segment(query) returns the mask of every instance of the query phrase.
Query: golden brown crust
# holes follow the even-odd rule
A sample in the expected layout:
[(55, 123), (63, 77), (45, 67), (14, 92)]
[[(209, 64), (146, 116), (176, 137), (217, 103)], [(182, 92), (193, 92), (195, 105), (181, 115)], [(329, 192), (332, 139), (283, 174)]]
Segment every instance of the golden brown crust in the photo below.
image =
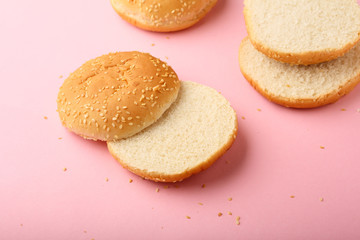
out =
[(360, 40), (360, 34), (359, 32), (358, 37), (355, 41), (347, 43), (343, 48), (337, 49), (328, 49), (325, 51), (312, 51), (300, 53), (299, 54), (293, 53), (288, 53), (276, 51), (267, 46), (266, 46), (256, 39), (253, 33), (253, 28), (249, 19), (249, 13), (245, 7), (244, 11), (244, 16), (246, 28), (251, 42), (256, 49), (271, 58), (281, 62), (296, 65), (307, 65), (316, 64), (333, 60), (342, 56), (355, 46)]
[[(335, 102), (345, 95), (352, 91), (355, 87), (360, 81), (360, 75), (356, 76), (348, 81), (343, 85), (338, 87), (337, 91), (333, 91), (327, 94), (315, 99), (304, 99), (298, 98), (300, 99), (281, 97), (283, 96), (277, 96), (267, 91), (259, 86), (260, 85), (245, 72), (240, 63), (240, 69), (243, 75), (253, 88), (270, 101), (286, 107), (297, 108), (314, 108), (326, 105)], [(246, 37), (243, 41), (244, 41), (248, 38)], [(240, 48), (243, 47), (241, 43)]]
[(126, 0), (111, 0), (112, 7), (122, 18), (133, 25), (145, 30), (157, 32), (169, 32), (183, 30), (195, 24), (207, 14), (213, 7), (216, 4), (217, 0), (199, 0), (195, 1), (191, 0), (185, 0), (181, 1), (175, 0), (146, 0), (148, 1), (134, 0), (130, 1)]
[(200, 164), (185, 172), (178, 174), (174, 174), (168, 175), (157, 173), (152, 172), (150, 173), (146, 171), (141, 169), (135, 168), (122, 161), (117, 155), (113, 149), (112, 150), (111, 144), (107, 144), (110, 154), (126, 169), (143, 178), (157, 182), (176, 182), (181, 181), (195, 174), (207, 169), (231, 147), (236, 138), (238, 130), (238, 125), (237, 118), (235, 118), (235, 128), (227, 143), (223, 145), (223, 147), (216, 152), (208, 159)]
[(146, 53), (134, 52), (118, 52), (108, 54), (88, 61), (69, 76), (64, 82), (60, 89), (57, 100), (58, 106), (58, 111), (62, 124), (70, 130), (83, 137), (88, 139), (110, 141), (128, 137), (135, 134), (156, 121), (163, 113), (176, 99), (180, 86), (180, 82), (176, 74), (170, 66), (158, 59)]

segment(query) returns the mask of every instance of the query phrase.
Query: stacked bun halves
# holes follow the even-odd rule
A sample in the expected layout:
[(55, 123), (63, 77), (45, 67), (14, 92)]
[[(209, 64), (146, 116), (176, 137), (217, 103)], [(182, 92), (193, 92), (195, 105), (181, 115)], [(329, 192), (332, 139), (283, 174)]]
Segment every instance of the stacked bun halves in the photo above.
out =
[(310, 1), (304, 0), (244, 0), (244, 14), (246, 26), (249, 36), (242, 41), (239, 52), (240, 69), (245, 77), (254, 88), (269, 100), (287, 107), (302, 108), (309, 108), (322, 106), (336, 101), (342, 96), (351, 91), (360, 81), (360, 8), (356, 0), (314, 0)]
[(119, 52), (105, 55), (91, 60), (85, 63), (68, 77), (60, 88), (57, 101), (58, 105), (58, 111), (62, 124), (71, 131), (87, 139), (107, 141), (110, 153), (126, 168), (144, 178), (156, 181), (169, 182), (179, 181), (207, 168), (216, 160), (232, 145), (237, 133), (237, 120), (235, 112), (226, 99), (213, 89), (193, 82), (181, 82), (173, 69), (164, 62), (146, 53), (134, 52)]

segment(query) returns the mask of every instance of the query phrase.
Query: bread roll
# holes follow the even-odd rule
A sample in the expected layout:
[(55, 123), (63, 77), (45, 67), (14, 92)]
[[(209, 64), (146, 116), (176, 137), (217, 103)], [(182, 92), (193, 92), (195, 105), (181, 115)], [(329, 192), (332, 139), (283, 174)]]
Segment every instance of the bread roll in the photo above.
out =
[(207, 14), (216, 3), (218, 0), (140, 0), (111, 0), (111, 3), (114, 9), (123, 19), (140, 28), (151, 31), (160, 32), (168, 32), (181, 30), (190, 27), (196, 23)]
[(107, 142), (109, 151), (120, 163), (125, 168), (144, 178), (156, 181), (165, 182), (171, 182), (180, 181), (211, 166), (232, 144), (237, 134), (237, 121), (236, 114), (226, 99), (213, 89), (193, 82), (182, 82), (178, 98), (174, 104), (170, 107), (158, 121), (141, 132), (131, 137), (117, 141), (111, 141)]
[(336, 101), (341, 97), (351, 91), (360, 82), (360, 44), (357, 45), (342, 57), (328, 62), (309, 66), (293, 65), (282, 63), (268, 57), (255, 49), (247, 37), (242, 42), (240, 47), (239, 54), (240, 69), (247, 80), (258, 92), (271, 101), (287, 107), (300, 108), (312, 108), (322, 106)]
[(282, 62), (305, 65), (315, 64), (335, 59), (343, 55), (353, 47), (360, 39), (360, 8), (356, 0), (264, 0), (244, 0), (244, 13), (246, 25), (250, 39), (254, 47), (269, 57)]
[(71, 131), (83, 137), (88, 139), (108, 141), (120, 139), (134, 135), (155, 122), (174, 101), (177, 97), (180, 85), (179, 79), (173, 69), (165, 63), (149, 54), (137, 52), (119, 52), (108, 54), (88, 61), (69, 76), (64, 82), (60, 89), (57, 101), (58, 107), (58, 111), (62, 124)]

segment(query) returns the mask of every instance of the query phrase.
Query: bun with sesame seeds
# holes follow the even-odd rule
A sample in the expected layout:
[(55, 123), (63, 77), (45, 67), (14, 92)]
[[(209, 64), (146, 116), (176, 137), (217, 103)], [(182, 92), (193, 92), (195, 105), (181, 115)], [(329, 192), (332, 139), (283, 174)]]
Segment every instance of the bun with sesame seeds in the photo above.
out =
[(236, 113), (225, 98), (212, 88), (192, 82), (181, 82), (181, 86), (177, 100), (171, 106), (157, 122), (135, 135), (129, 138), (116, 141), (111, 141), (107, 142), (108, 148), (113, 157), (118, 160), (123, 167), (144, 178), (155, 181), (166, 182), (173, 182), (180, 181), (209, 167), (223, 154), (229, 149), (235, 139), (238, 127)]
[(217, 0), (139, 0), (111, 0), (112, 7), (123, 19), (140, 28), (151, 31), (160, 32), (168, 32), (181, 30), (192, 26), (205, 16), (212, 8), (216, 4)]
[(164, 62), (154, 57), (149, 54), (137, 52), (118, 52), (104, 55), (86, 62), (65, 80), (59, 91), (57, 101), (58, 111), (62, 124), (71, 131), (87, 139), (110, 141), (125, 138), (135, 134), (157, 121), (160, 117), (176, 99), (180, 86), (180, 82), (174, 70)]

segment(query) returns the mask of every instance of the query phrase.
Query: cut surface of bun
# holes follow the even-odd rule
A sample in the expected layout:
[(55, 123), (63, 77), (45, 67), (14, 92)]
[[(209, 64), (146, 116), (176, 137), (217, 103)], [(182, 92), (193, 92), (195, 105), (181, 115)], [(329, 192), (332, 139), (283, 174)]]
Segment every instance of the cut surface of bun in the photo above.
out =
[(140, 28), (151, 31), (162, 32), (168, 32), (181, 30), (189, 27), (193, 25), (206, 15), (212, 8), (216, 4), (217, 0), (173, 0), (130, 0), (111, 0), (112, 7), (123, 19)]
[(123, 167), (144, 178), (155, 181), (166, 182), (173, 182), (180, 181), (190, 176), (207, 168), (221, 156), (232, 144), (236, 136), (237, 130), (237, 121), (236, 114), (227, 100), (212, 88), (192, 82), (181, 82), (181, 86), (177, 100), (164, 114), (158, 121), (141, 132), (129, 138), (116, 141), (111, 141), (107, 142), (109, 151), (120, 163)]
[(153, 123), (161, 116), (176, 99), (180, 86), (180, 82), (174, 70), (164, 62), (154, 57), (149, 54), (137, 52), (118, 52), (104, 55), (86, 62), (66, 79), (60, 89), (57, 100), (59, 117), (63, 125), (75, 133), (87, 139), (110, 141), (132, 136)]
[(244, 0), (244, 14), (247, 30), (251, 41), (257, 49), (269, 57), (285, 63), (306, 65), (315, 64), (335, 59), (343, 55), (353, 47), (360, 39), (360, 8), (356, 0), (290, 0)]
[(239, 58), (240, 68), (244, 76), (253, 87), (264, 96), (271, 101), (287, 107), (300, 108), (310, 108), (322, 106), (336, 101), (341, 97), (351, 91), (360, 82), (360, 43), (343, 56), (332, 61), (314, 65), (305, 66), (282, 63), (268, 57), (256, 50), (247, 37), (241, 42), (239, 53)]

